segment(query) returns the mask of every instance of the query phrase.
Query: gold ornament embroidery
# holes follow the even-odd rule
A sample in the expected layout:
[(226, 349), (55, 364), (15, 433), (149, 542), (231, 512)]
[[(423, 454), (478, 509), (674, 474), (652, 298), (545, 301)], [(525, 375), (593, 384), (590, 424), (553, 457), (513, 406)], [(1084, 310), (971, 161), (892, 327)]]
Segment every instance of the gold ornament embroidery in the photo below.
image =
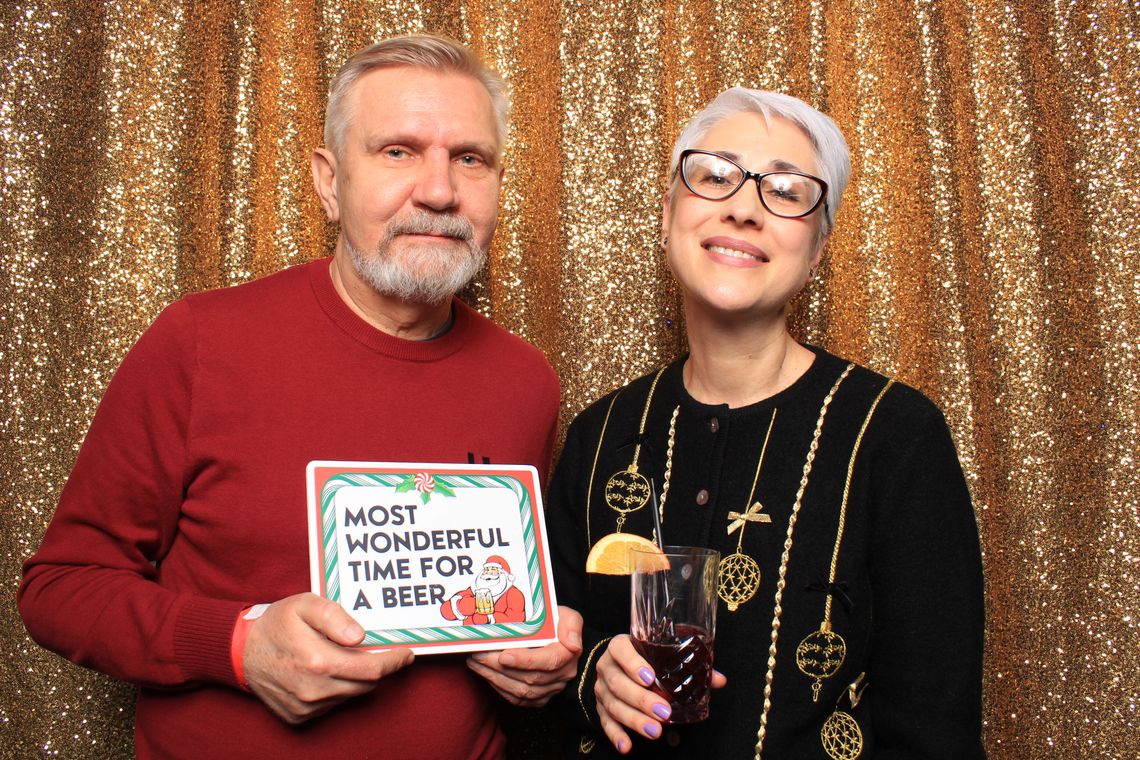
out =
[(842, 636), (832, 631), (830, 621), (826, 618), (818, 630), (807, 635), (799, 644), (796, 651), (796, 662), (801, 672), (815, 679), (812, 686), (813, 694), (813, 702), (818, 702), (823, 680), (832, 676), (837, 672), (844, 662), (846, 653), (846, 644)]
[(650, 500), (650, 485), (648, 479), (640, 473), (638, 464), (647, 418), (658, 381), (665, 370), (664, 366), (655, 375), (648, 393), (638, 432), (638, 438), (631, 463), (627, 468), (611, 475), (605, 486), (604, 499), (607, 506), (618, 514), (615, 527), (615, 533), (621, 533), (628, 515), (644, 507)]
[[(840, 709), (837, 701), (836, 709), (825, 721), (820, 731), (821, 742), (826, 753), (833, 760), (856, 760), (861, 755), (864, 743), (862, 733), (858, 723), (851, 714)], [(846, 693), (853, 711), (858, 704), (867, 685), (860, 686), (866, 674), (862, 672), (856, 680), (849, 685)]]
[(851, 482), (857, 454), (870, 421), (879, 403), (895, 380), (888, 380), (871, 405), (855, 440), (847, 471), (840, 509), (837, 533), (830, 565), (823, 620), (818, 631), (810, 633), (800, 642), (796, 652), (796, 662), (801, 672), (814, 679), (812, 684), (813, 702), (818, 702), (823, 680), (835, 675), (843, 664), (846, 654), (846, 643), (842, 636), (832, 630), (831, 615), (833, 597), (831, 591), (834, 587), (841, 544), (845, 529), (846, 515)]
[(834, 760), (856, 760), (862, 752), (863, 739), (860, 727), (853, 717), (845, 712), (837, 710), (831, 714), (825, 722), (821, 731), (821, 737), (824, 749), (828, 756)]
[[(759, 565), (753, 558), (742, 551), (746, 523), (752, 522), (771, 523), (771, 517), (763, 512), (763, 504), (758, 499), (743, 512), (731, 512), (727, 515), (730, 522), (727, 528), (728, 535), (739, 529), (738, 544), (735, 552), (722, 559), (719, 567), (718, 578), (718, 596), (725, 602), (729, 612), (735, 612), (740, 605), (752, 599), (760, 585), (761, 577)], [(746, 504), (753, 499), (777, 412), (774, 408), (770, 421), (759, 455), (752, 487), (745, 501)]]
[(616, 473), (610, 477), (605, 486), (604, 497), (606, 505), (611, 509), (619, 513), (616, 524), (616, 532), (621, 533), (627, 514), (640, 509), (648, 503), (650, 496), (650, 489), (648, 480), (639, 473), (636, 461), (625, 470)]

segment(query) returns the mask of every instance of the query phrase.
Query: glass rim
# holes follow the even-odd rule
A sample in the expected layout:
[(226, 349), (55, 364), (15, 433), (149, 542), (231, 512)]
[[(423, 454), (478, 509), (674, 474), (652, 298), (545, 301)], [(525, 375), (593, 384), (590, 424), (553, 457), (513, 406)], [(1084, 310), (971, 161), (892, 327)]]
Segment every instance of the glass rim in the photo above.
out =
[(720, 554), (719, 550), (706, 547), (671, 545), (666, 544), (664, 547), (651, 549), (640, 546), (631, 546), (629, 551), (648, 555), (655, 555), (660, 554), (681, 556), (688, 555), (705, 555)]

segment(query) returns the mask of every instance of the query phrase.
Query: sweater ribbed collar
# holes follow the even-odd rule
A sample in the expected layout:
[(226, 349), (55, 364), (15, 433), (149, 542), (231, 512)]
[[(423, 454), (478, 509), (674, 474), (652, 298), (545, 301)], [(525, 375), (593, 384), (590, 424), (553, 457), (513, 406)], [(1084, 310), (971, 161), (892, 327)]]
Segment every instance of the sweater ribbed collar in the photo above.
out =
[(464, 346), (474, 314), (471, 308), (457, 298), (452, 298), (453, 321), (450, 327), (444, 334), (429, 340), (409, 340), (396, 337), (377, 329), (352, 311), (336, 291), (330, 273), (331, 257), (312, 262), (309, 268), (313, 292), (321, 308), (333, 324), (350, 337), (371, 350), (399, 360), (418, 362), (438, 361), (454, 354)]
[(824, 350), (810, 344), (800, 343), (815, 354), (815, 358), (806, 371), (789, 386), (770, 397), (743, 407), (731, 408), (726, 404), (708, 405), (693, 398), (684, 386), (683, 367), (688, 358), (688, 354), (683, 355), (668, 368), (662, 380), (666, 387), (670, 387), (674, 396), (686, 411), (705, 416), (716, 414), (742, 418), (769, 413), (772, 408), (791, 403), (795, 399), (805, 394), (819, 394), (821, 390), (825, 392), (843, 367), (843, 362)]

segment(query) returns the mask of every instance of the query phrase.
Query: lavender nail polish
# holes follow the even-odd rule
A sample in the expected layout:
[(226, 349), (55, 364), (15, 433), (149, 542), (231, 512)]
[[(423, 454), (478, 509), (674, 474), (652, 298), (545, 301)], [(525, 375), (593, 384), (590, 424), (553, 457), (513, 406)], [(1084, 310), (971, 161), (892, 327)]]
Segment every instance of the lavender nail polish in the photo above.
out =
[(662, 703), (658, 703), (653, 706), (652, 711), (656, 716), (662, 720), (668, 720), (671, 714), (671, 710), (669, 706)]
[(650, 737), (657, 738), (660, 734), (660, 726), (655, 723), (648, 723), (644, 725), (644, 730)]
[(651, 686), (654, 681), (654, 677), (652, 671), (645, 667), (642, 667), (639, 671), (638, 675), (646, 686)]

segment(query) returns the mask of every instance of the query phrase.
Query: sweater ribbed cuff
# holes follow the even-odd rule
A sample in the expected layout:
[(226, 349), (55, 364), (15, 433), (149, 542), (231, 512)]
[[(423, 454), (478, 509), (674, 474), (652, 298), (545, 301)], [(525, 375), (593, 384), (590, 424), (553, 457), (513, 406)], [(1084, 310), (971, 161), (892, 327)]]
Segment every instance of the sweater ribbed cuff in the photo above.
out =
[(187, 678), (191, 680), (223, 683), (240, 688), (236, 675), (232, 666), (231, 647), (235, 620), (248, 603), (218, 600), (196, 597), (187, 601), (179, 611), (175, 622), (174, 653), (178, 663)]

